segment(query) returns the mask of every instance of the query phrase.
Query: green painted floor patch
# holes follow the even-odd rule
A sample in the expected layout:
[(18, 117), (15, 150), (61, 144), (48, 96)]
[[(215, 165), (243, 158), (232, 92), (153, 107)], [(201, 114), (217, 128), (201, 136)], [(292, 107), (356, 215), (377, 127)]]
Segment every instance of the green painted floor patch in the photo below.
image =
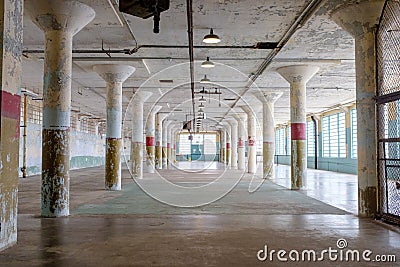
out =
[(90, 203), (79, 206), (72, 211), (72, 214), (136, 214), (147, 215), (151, 214), (164, 215), (181, 215), (204, 214), (216, 215), (221, 214), (239, 214), (243, 215), (250, 214), (262, 215), (285, 214), (349, 214), (344, 211), (309, 197), (299, 192), (286, 189), (267, 180), (255, 193), (248, 193), (248, 181), (242, 181), (228, 194), (219, 200), (204, 206), (192, 208), (184, 208), (174, 207), (160, 202), (152, 198), (145, 193), (133, 182), (123, 185), (123, 189), (119, 192), (119, 196), (106, 200), (99, 204), (94, 204)]

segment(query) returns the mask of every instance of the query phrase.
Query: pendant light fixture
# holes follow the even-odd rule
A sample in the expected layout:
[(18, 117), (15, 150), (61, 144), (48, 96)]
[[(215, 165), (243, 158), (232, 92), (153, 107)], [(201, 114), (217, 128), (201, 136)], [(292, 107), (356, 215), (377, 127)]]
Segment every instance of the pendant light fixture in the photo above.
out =
[(203, 103), (207, 101), (202, 95), (201, 97), (198, 101), (199, 103)]
[(203, 42), (209, 44), (215, 44), (220, 42), (221, 41), (218, 35), (217, 35), (213, 33), (213, 29), (211, 27), (210, 32), (210, 34), (205, 35), (203, 39)]
[(210, 83), (211, 81), (206, 77), (208, 76), (204, 75), (204, 79), (203, 77), (200, 81), (200, 83)]
[(214, 63), (210, 61), (209, 57), (208, 56), (204, 62), (202, 62), (201, 67), (206, 68), (211, 68), (215, 67), (215, 64)]
[(200, 103), (199, 108), (199, 109), (203, 109), (204, 107), (203, 103)]

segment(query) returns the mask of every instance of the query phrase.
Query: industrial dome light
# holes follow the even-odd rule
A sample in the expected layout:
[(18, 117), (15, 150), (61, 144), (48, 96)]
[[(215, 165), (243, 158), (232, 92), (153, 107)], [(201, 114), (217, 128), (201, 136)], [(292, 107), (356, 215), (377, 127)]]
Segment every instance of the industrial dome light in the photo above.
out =
[(206, 102), (206, 100), (202, 95), (201, 97), (198, 101), (201, 103), (202, 103)]
[(204, 79), (203, 77), (200, 81), (200, 83), (210, 83), (211, 81), (206, 77), (208, 76), (204, 75)]
[(203, 41), (204, 43), (211, 44), (215, 44), (220, 42), (221, 41), (218, 35), (217, 35), (213, 33), (213, 29), (211, 27), (210, 32), (210, 33), (204, 36)]
[(215, 64), (214, 63), (210, 61), (209, 57), (207, 57), (207, 58), (203, 63), (202, 61), (201, 67), (206, 68), (211, 68), (215, 67)]

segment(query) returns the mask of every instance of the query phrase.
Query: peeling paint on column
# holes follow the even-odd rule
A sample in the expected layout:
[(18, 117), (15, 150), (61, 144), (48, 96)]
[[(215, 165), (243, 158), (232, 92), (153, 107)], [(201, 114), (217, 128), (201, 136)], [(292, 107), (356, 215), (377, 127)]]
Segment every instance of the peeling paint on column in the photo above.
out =
[(106, 164), (105, 168), (106, 172), (105, 177), (105, 190), (121, 190), (121, 162), (122, 142), (122, 138), (106, 138)]
[(227, 166), (230, 166), (231, 164), (231, 150), (230, 143), (226, 143), (226, 162)]
[(238, 166), (238, 142), (238, 125), (236, 120), (231, 120), (227, 121), (229, 122), (231, 129), (231, 167), (232, 169), (236, 169)]
[(250, 107), (246, 106), (242, 106), (242, 109), (246, 112), (247, 116), (247, 120), (248, 136), (247, 138), (248, 142), (248, 173), (256, 173), (257, 164), (256, 157), (256, 119), (252, 109)]
[(307, 175), (307, 159), (306, 136), (306, 84), (319, 69), (317, 66), (301, 65), (284, 66), (277, 69), (277, 72), (290, 83), (290, 121), (293, 126), (291, 133), (291, 190), (297, 190), (305, 187)]
[(275, 146), (274, 142), (263, 142), (263, 177), (264, 179), (268, 179), (272, 178), (273, 175), (274, 161)]
[(69, 130), (57, 130), (43, 129), (42, 136), (42, 155), (52, 155), (50, 156), (42, 156), (42, 171), (41, 200), (41, 213), (43, 217), (54, 217), (69, 216), (69, 186), (70, 182), (69, 173), (70, 165)]
[(131, 159), (132, 157), (132, 174), (134, 178), (139, 178), (140, 180), (143, 176), (143, 162), (142, 164), (143, 158), (143, 143), (141, 142), (132, 142), (131, 144), (133, 153), (132, 154)]
[(376, 55), (375, 38), (376, 24), (378, 23), (385, 0), (375, 0), (373, 1), (365, 1), (355, 4), (349, 4), (340, 6), (331, 12), (331, 18), (340, 26), (355, 38), (356, 87), (357, 123), (357, 137), (358, 181), (358, 212), (359, 216), (372, 217), (377, 213), (377, 158), (376, 125), (375, 102), (374, 98), (376, 93), (376, 65), (375, 61)]
[(145, 91), (138, 91), (134, 96), (131, 103), (132, 109), (132, 125), (131, 148), (131, 157), (132, 161), (131, 170), (132, 175), (134, 178), (143, 179), (143, 129), (144, 131), (143, 122), (143, 103), (153, 94)]
[(155, 169), (155, 127), (156, 113), (163, 107), (161, 106), (154, 106), (150, 113), (148, 114), (146, 122), (146, 169), (148, 173), (154, 173)]
[[(66, 1), (26, 0), (25, 5), (26, 9), (33, 22), (45, 32), (45, 54), (43, 88), (43, 102), (42, 163), (42, 176), (41, 197), (42, 217), (57, 217), (69, 215), (69, 166), (70, 160), (69, 137), (71, 99), (72, 48), (72, 37), (94, 18), (95, 14), (94, 10), (88, 6), (76, 1)], [(69, 17), (64, 14), (71, 14)]]
[(105, 64), (103, 65), (95, 65), (93, 69), (106, 83), (106, 89), (107, 93), (106, 102), (106, 111), (107, 115), (106, 126), (106, 149), (105, 184), (105, 190), (121, 190), (121, 166), (122, 144), (122, 84), (135, 70), (133, 66), (125, 65)]
[(245, 168), (245, 146), (246, 130), (245, 126), (246, 120), (246, 115), (244, 114), (240, 114), (239, 116), (235, 116), (236, 121), (237, 119), (238, 127), (238, 145), (237, 143), (238, 149), (238, 169), (240, 170), (244, 170)]

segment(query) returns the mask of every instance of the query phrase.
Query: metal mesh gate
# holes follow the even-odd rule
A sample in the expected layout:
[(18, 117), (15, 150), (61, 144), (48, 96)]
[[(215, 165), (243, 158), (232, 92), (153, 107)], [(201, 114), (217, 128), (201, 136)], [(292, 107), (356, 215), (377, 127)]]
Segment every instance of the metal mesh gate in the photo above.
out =
[(400, 224), (400, 2), (396, 1), (386, 1), (379, 25), (376, 42), (377, 46), (377, 68), (378, 74), (377, 99), (376, 97), (377, 107), (378, 139), (378, 170), (380, 210), (382, 217), (397, 224)]

